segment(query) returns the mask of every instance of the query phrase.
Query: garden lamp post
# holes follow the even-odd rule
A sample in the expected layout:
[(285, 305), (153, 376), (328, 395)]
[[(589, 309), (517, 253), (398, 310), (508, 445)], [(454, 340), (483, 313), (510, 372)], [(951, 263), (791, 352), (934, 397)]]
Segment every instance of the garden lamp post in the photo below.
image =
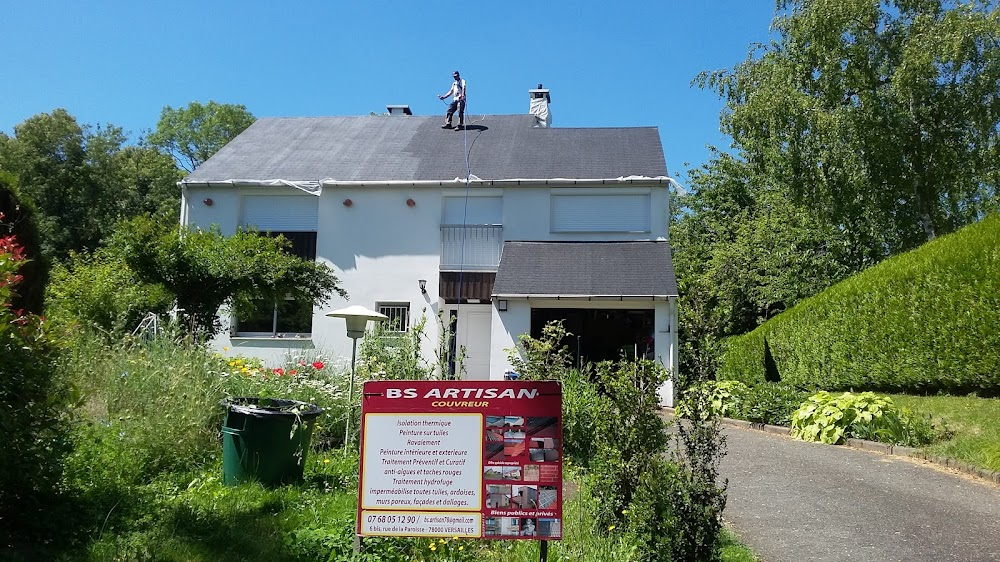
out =
[(358, 305), (328, 312), (325, 316), (345, 318), (346, 322), (347, 334), (352, 340), (351, 378), (349, 384), (349, 398), (345, 434), (345, 453), (350, 435), (350, 424), (353, 413), (353, 390), (356, 368), (356, 358), (357, 340), (363, 336), (369, 321), (383, 321), (388, 320), (387, 316)]

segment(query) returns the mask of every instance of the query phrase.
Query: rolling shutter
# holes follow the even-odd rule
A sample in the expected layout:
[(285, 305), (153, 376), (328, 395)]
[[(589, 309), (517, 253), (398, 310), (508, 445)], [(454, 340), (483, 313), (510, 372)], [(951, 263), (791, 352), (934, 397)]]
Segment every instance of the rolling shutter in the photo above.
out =
[(307, 195), (303, 196), (244, 196), (241, 225), (247, 227), (253, 226), (262, 231), (310, 232), (318, 230), (318, 197)]
[(551, 231), (556, 233), (565, 232), (649, 232), (651, 227), (650, 198), (649, 194), (634, 194), (630, 195), (551, 195)]

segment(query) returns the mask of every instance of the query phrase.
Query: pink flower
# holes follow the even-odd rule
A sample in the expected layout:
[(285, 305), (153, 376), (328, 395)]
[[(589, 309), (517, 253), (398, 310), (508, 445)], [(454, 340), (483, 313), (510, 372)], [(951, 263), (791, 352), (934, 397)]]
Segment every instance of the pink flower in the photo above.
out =
[(317, 361), (312, 363), (312, 367), (317, 370), (319, 370), (323, 369), (325, 365), (321, 361)]
[(293, 369), (294, 370), (290, 370), (288, 374), (290, 375), (294, 375), (298, 372), (297, 371)]
[(285, 373), (284, 369), (280, 368), (275, 368), (274, 370), (273, 368), (273, 373), (279, 376), (281, 376), (285, 374)]

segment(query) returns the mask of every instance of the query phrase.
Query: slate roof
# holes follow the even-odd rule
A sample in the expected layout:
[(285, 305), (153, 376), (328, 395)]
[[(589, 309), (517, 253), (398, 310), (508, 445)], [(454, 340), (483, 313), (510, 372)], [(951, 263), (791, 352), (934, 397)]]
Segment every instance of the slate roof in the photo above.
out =
[(467, 116), (468, 133), (441, 129), (442, 116), (375, 116), (347, 117), (261, 118), (183, 180), (189, 182), (227, 181), (231, 179), (309, 181), (330, 179), (342, 181), (447, 181), (466, 177), (466, 151), (472, 174), (484, 180), (513, 179), (608, 179), (626, 176), (666, 177), (667, 171), (657, 127), (613, 128), (533, 128), (534, 117), (527, 115)]
[(505, 242), (494, 285), (493, 296), (535, 295), (564, 296), (678, 296), (669, 243), (662, 241), (644, 241), (640, 242)]

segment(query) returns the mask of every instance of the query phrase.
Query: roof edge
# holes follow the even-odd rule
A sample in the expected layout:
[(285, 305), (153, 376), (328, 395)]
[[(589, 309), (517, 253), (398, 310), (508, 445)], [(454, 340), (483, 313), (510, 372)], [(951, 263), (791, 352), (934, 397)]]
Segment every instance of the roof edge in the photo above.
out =
[(531, 299), (580, 300), (605, 300), (610, 301), (619, 300), (623, 301), (628, 300), (640, 300), (665, 301), (672, 297), (680, 297), (676, 294), (636, 295), (600, 295), (578, 294), (521, 294), (493, 293), (491, 297), (508, 299), (517, 298)]
[(452, 180), (380, 180), (376, 181), (362, 180), (336, 180), (328, 178), (321, 180), (293, 180), (277, 179), (259, 180), (255, 179), (191, 180), (183, 179), (178, 183), (183, 187), (274, 187), (284, 185), (294, 186), (302, 185), (334, 188), (344, 187), (462, 187), (467, 185), (481, 187), (528, 186), (580, 187), (614, 185), (640, 185), (669, 186), (672, 179), (667, 176), (648, 177), (644, 176), (623, 176), (616, 178), (520, 178), (491, 180), (456, 178)]

